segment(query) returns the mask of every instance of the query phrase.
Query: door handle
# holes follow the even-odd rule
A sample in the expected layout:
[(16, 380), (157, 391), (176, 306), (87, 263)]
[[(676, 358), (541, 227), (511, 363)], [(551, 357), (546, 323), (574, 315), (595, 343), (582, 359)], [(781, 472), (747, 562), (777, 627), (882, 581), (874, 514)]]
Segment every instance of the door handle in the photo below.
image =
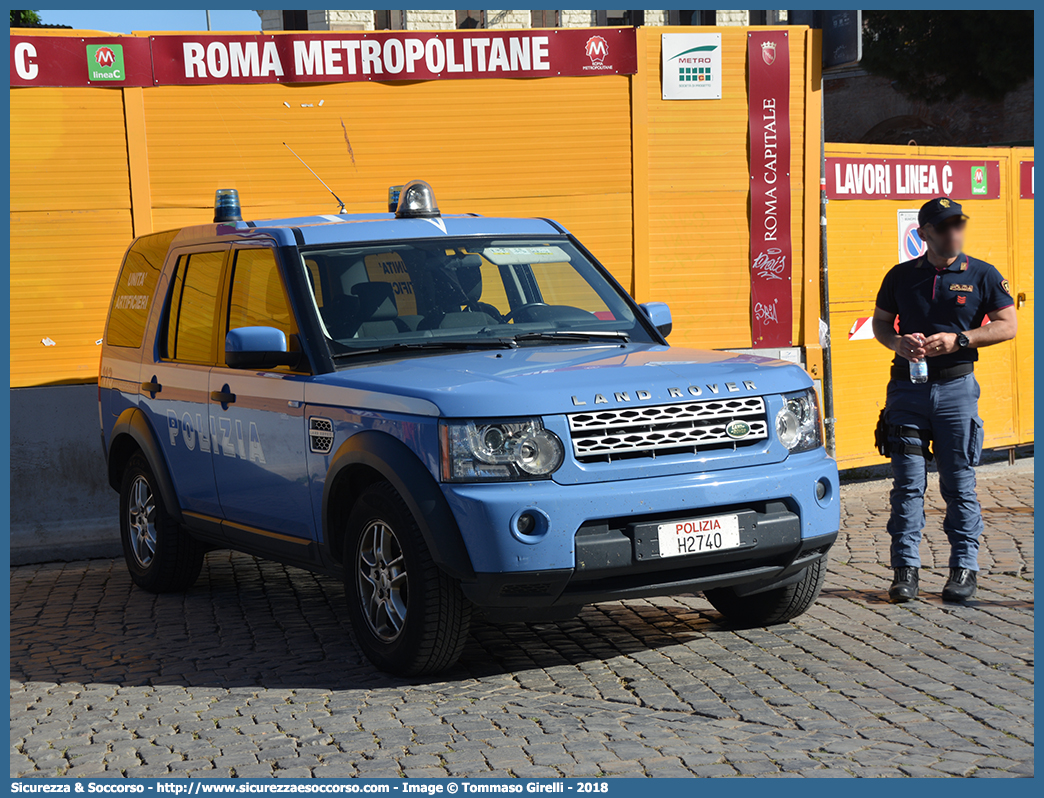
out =
[(221, 404), (223, 409), (226, 409), (228, 405), (235, 403), (236, 399), (236, 395), (228, 391), (228, 387), (226, 384), (222, 391), (212, 391), (210, 395), (210, 400)]
[(154, 375), (149, 382), (142, 382), (140, 388), (143, 393), (146, 393), (154, 395), (162, 391), (162, 387), (156, 380), (156, 376)]
[(1016, 305), (1017, 309), (1021, 309), (1025, 305), (1026, 301), (1026, 292), (1018, 292), (1016, 299)]

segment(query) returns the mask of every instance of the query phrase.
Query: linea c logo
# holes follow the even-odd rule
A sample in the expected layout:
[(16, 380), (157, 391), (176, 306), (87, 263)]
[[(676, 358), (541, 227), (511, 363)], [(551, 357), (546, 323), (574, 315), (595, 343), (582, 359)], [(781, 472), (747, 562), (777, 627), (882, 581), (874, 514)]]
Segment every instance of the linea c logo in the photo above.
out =
[(88, 81), (124, 81), (126, 77), (123, 49), (122, 45), (113, 44), (109, 45), (86, 45), (88, 64)]

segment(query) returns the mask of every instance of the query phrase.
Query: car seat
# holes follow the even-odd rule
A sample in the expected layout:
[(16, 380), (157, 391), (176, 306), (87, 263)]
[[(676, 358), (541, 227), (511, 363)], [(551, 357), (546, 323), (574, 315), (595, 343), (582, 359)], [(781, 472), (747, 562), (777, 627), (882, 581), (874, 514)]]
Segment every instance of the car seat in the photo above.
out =
[(409, 326), (398, 318), (398, 309), (391, 284), (383, 282), (368, 282), (355, 284), (351, 289), (358, 302), (357, 318), (359, 322), (356, 332), (356, 337), (371, 338), (390, 337), (409, 330)]
[(468, 254), (459, 259), (456, 266), (444, 265), (435, 271), (436, 295), (441, 301), (439, 311), (428, 315), (420, 325), (421, 329), (477, 328), (503, 323), (502, 316), (494, 306), (479, 301), (482, 291), (481, 258), (476, 254)]

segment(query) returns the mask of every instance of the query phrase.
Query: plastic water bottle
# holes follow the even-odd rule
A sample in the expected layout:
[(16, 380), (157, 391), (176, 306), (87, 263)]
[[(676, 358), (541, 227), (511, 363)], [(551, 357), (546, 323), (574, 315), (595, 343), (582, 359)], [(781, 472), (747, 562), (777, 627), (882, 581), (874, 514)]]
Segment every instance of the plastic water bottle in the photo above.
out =
[[(910, 381), (917, 384), (926, 383), (928, 379), (928, 369), (926, 360), (923, 358), (916, 361), (910, 361), (909, 368)], [(923, 345), (925, 339), (923, 335), (915, 334), (919, 343)]]
[(916, 361), (911, 361), (909, 367), (910, 381), (913, 383), (926, 383), (928, 380), (928, 369), (926, 359), (921, 359)]

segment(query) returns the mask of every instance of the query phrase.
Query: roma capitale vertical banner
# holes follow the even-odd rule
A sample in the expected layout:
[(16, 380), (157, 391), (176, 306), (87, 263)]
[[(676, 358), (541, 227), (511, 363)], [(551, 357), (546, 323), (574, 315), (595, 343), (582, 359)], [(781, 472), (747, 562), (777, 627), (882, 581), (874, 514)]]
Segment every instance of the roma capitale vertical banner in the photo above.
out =
[(789, 347), (792, 343), (792, 295), (791, 272), (792, 264), (790, 175), (789, 56), (787, 31), (755, 31), (748, 34), (748, 111), (749, 121), (751, 302), (753, 347)]

